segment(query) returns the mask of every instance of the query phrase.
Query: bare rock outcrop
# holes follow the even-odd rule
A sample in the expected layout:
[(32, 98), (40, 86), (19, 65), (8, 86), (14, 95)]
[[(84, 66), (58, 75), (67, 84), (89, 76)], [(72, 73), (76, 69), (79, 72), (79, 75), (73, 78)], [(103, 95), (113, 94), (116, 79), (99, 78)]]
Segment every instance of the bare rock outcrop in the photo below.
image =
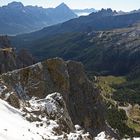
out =
[(65, 62), (65, 61), (59, 58), (55, 58), (53, 59), (49, 59), (41, 63), (41, 62), (31, 66), (21, 69), (6, 73), (2, 75), (1, 76), (2, 81), (12, 89), (17, 95), (21, 100), (28, 100), (35, 96), (39, 99), (43, 99), (44, 98), (48, 95), (56, 92), (61, 93), (63, 98), (66, 103), (66, 107), (71, 118), (71, 120), (74, 125), (78, 124), (83, 127), (88, 131), (95, 135), (102, 131), (103, 130), (105, 125), (104, 116), (103, 106), (101, 102), (101, 99), (99, 91), (95, 88), (95, 86), (87, 77), (85, 73), (83, 65), (81, 63), (73, 61), (69, 61)]
[(15, 48), (12, 46), (11, 45), (11, 44), (7, 36), (0, 36), (0, 74), (5, 73), (9, 71), (15, 70), (16, 69), (25, 67), (31, 65), (35, 63), (35, 61), (31, 54), (26, 50), (23, 49), (21, 50), (17, 53)]

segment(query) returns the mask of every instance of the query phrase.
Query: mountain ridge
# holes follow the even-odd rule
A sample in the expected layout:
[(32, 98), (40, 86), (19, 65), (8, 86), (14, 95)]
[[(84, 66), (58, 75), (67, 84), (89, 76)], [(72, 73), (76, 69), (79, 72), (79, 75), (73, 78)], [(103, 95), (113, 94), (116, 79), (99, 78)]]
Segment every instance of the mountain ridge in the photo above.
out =
[[(138, 47), (139, 42), (139, 25), (140, 13), (134, 13), (123, 15), (117, 15), (116, 12), (109, 9), (105, 10), (103, 9), (97, 13), (93, 13), (88, 16), (84, 17), (79, 17), (81, 18), (71, 20), (62, 24), (46, 28), (40, 31), (29, 34), (25, 34), (20, 36), (16, 36), (11, 38), (14, 45), (19, 49), (24, 47), (28, 49), (37, 57), (41, 60), (47, 57), (47, 58), (59, 56), (65, 59), (70, 59), (79, 61), (83, 62), (88, 70), (94, 70), (95, 72), (113, 74), (123, 75), (128, 73), (132, 70), (134, 65), (130, 60), (134, 58), (138, 62), (138, 55), (134, 55), (138, 53), (139, 45)], [(123, 56), (123, 51), (126, 52), (127, 50), (127, 44), (126, 39), (130, 42), (129, 50), (134, 49), (134, 46), (137, 47), (137, 51), (133, 54), (132, 54), (130, 50), (129, 54)], [(116, 67), (110, 67), (110, 63), (112, 60), (117, 63)], [(124, 57), (127, 64), (119, 63), (120, 59), (124, 60)], [(102, 58), (105, 57), (105, 53), (109, 52), (109, 48), (111, 56), (107, 55), (105, 59)], [(119, 56), (117, 54), (117, 46), (118, 48)], [(38, 46), (41, 46), (38, 52)], [(106, 60), (106, 63), (102, 63), (102, 62)], [(93, 63), (92, 62), (93, 60), (97, 60)], [(100, 57), (96, 58), (98, 54)], [(98, 52), (96, 55), (93, 53)], [(109, 24), (103, 24), (105, 23), (111, 23)], [(100, 23), (96, 25), (99, 21)], [(120, 39), (119, 35), (122, 37)]]
[[(23, 40), (32, 41), (34, 37), (35, 38), (34, 40), (41, 38), (49, 37), (61, 34), (68, 33), (87, 32), (96, 31), (100, 31), (111, 30), (119, 28), (123, 28), (131, 26), (136, 23), (139, 22), (140, 18), (140, 12), (136, 13), (130, 13), (122, 15), (118, 15), (115, 13), (117, 12), (110, 9), (103, 9), (95, 13), (90, 14), (89, 16), (85, 16), (70, 20), (61, 24), (56, 25), (49, 27), (43, 28), (42, 30), (35, 32), (34, 32), (27, 34), (23, 34), (15, 37), (15, 40), (17, 37), (17, 41), (19, 39)], [(105, 15), (102, 14), (106, 13), (105, 14)], [(107, 15), (109, 16), (106, 16)], [(23, 43), (24, 45), (24, 42)]]
[[(18, 34), (35, 31), (51, 25), (57, 24), (77, 17), (67, 5), (59, 6), (55, 8), (48, 8), (48, 9), (36, 6), (25, 6), (21, 3), (17, 2), (13, 2), (11, 3), (10, 3), (6, 6), (4, 6), (0, 7), (0, 26), (2, 27), (0, 30), (0, 34), (14, 34), (12, 35)], [(63, 11), (65, 12), (62, 12)]]

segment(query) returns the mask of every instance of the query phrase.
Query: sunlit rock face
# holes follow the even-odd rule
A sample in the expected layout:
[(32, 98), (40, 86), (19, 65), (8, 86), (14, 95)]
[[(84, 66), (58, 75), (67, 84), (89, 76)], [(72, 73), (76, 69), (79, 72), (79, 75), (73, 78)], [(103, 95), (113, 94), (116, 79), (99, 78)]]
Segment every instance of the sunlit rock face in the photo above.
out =
[(21, 69), (10, 72), (4, 74), (0, 77), (3, 84), (6, 85), (9, 90), (9, 93), (12, 92), (16, 93), (20, 100), (29, 100), (33, 97), (37, 97), (38, 99), (42, 99), (46, 97), (48, 95), (56, 92), (61, 93), (62, 97), (63, 97), (66, 104), (66, 107), (70, 116), (71, 120), (74, 125), (77, 124), (81, 125), (83, 127), (87, 130), (91, 132), (96, 134), (104, 128), (104, 124), (103, 105), (101, 104), (101, 100), (99, 92), (95, 87), (93, 83), (88, 79), (84, 71), (84, 68), (82, 64), (78, 62), (73, 61), (69, 61), (65, 62), (65, 61), (59, 58), (55, 58), (53, 59), (49, 59), (43, 62), (38, 63), (34, 65)]

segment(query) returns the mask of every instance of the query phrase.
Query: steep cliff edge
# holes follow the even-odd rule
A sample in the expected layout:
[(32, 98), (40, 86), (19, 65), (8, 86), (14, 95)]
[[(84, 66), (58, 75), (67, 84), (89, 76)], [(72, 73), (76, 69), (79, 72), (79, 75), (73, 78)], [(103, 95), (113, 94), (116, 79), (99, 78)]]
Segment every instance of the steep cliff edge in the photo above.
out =
[[(43, 99), (49, 94), (57, 92), (61, 94), (65, 101), (67, 110), (73, 124), (74, 125), (78, 124), (95, 136), (97, 134), (105, 129), (105, 125), (103, 105), (102, 106), (101, 97), (99, 91), (95, 88), (94, 84), (88, 79), (84, 71), (83, 65), (79, 62), (69, 61), (65, 62), (65, 61), (59, 58), (55, 58), (53, 59), (49, 59), (41, 63), (41, 62), (34, 65), (28, 67), (3, 74), (0, 76), (1, 94), (1, 98), (5, 100), (16, 100), (13, 102), (17, 102), (16, 107), (22, 106), (21, 102), (26, 102), (30, 100), (34, 97), (38, 99)], [(13, 98), (9, 97), (13, 94)], [(14, 106), (15, 104), (10, 103)]]
[(13, 107), (6, 102), (0, 99), (0, 115), (1, 113), (0, 122), (0, 139), (3, 140), (55, 140), (73, 140), (73, 139), (77, 140), (81, 139), (86, 140), (91, 140), (91, 137), (89, 133), (87, 133), (77, 125), (74, 127), (71, 121), (71, 119), (68, 113), (65, 103), (61, 94), (59, 93), (52, 93), (45, 98), (36, 100), (34, 98), (32, 99), (19, 109), (17, 109)]
[(27, 51), (23, 49), (21, 50), (17, 53), (15, 49), (11, 44), (7, 36), (0, 36), (0, 74), (10, 71), (20, 68), (21, 68), (34, 64), (34, 59), (31, 54)]

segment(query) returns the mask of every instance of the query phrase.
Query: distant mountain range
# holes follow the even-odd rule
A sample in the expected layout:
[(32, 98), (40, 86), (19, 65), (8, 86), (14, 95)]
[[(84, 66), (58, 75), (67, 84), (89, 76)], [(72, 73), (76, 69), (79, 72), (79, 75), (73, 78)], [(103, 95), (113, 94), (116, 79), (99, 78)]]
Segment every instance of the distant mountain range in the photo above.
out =
[[(40, 60), (47, 58), (59, 56), (65, 59), (71, 59), (81, 61), (85, 64), (86, 68), (89, 70), (100, 72), (105, 71), (110, 74), (124, 74), (130, 71), (131, 67), (134, 64), (129, 62), (130, 56), (128, 52), (128, 58), (124, 58), (125, 55), (122, 50), (127, 51), (128, 47), (126, 40), (135, 39), (130, 42), (134, 42), (134, 44), (129, 44), (129, 48), (130, 52), (134, 52), (130, 48), (136, 47), (139, 43), (137, 36), (139, 37), (139, 25), (136, 30), (136, 25), (140, 20), (140, 12), (134, 13), (130, 13), (119, 16), (117, 12), (110, 9), (102, 9), (100, 12), (93, 13), (88, 16), (80, 17), (76, 19), (73, 19), (64, 23), (57, 25), (45, 28), (42, 30), (28, 34), (25, 34), (14, 37), (11, 38), (14, 46), (18, 49), (25, 48), (29, 49), (34, 56)], [(113, 62), (114, 58), (114, 62), (118, 63), (116, 67), (110, 67), (110, 63)], [(128, 61), (127, 66), (120, 62), (123, 60)], [(118, 46), (118, 51), (121, 50), (120, 54), (121, 56), (117, 56), (117, 48)], [(102, 51), (107, 51), (105, 56), (102, 55)], [(104, 62), (105, 58), (107, 59), (106, 65)], [(134, 55), (135, 59), (140, 59)], [(111, 49), (114, 45), (115, 50)], [(118, 28), (120, 28), (120, 31), (117, 31)], [(107, 57), (104, 57), (109, 54), (111, 54)], [(107, 32), (111, 30), (111, 32)], [(134, 30), (133, 28), (134, 25)]]
[(95, 13), (92, 13), (88, 16), (82, 16), (78, 18), (70, 20), (61, 24), (56, 25), (48, 27), (45, 28), (39, 31), (34, 32), (27, 34), (23, 34), (15, 37), (13, 38), (19, 39), (26, 40), (26, 42), (42, 38), (49, 37), (66, 33), (73, 33), (97, 31), (109, 30), (118, 28), (122, 28), (130, 26), (140, 21), (140, 12), (135, 13), (131, 13), (120, 15), (115, 11), (114, 11), (111, 9), (103, 9)]
[(85, 16), (91, 14), (92, 12), (96, 12), (99, 11), (93, 8), (87, 9), (89, 8), (86, 9), (73, 9), (73, 12), (79, 16)]
[(55, 8), (50, 8), (46, 9), (41, 7), (33, 6), (24, 6), (22, 3), (18, 2), (12, 2), (5, 6), (1, 7), (0, 8), (0, 34), (19, 34), (23, 33), (30, 32), (42, 29), (44, 27), (56, 24), (61, 23), (66, 21), (77, 17), (77, 16), (67, 5), (63, 3), (58, 6)]

